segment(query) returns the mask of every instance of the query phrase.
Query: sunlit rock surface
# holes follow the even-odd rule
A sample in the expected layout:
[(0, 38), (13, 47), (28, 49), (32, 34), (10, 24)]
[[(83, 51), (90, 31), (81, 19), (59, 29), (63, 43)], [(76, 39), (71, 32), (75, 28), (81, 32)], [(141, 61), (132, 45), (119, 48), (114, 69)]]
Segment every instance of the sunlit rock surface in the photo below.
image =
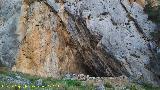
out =
[(156, 25), (151, 22), (147, 20), (147, 15), (143, 12), (143, 8), (145, 4), (145, 0), (138, 0), (135, 2), (132, 0), (75, 0), (5, 0), (1, 0), (0, 3), (0, 59), (1, 63), (11, 68), (15, 71), (19, 71), (24, 73), (28, 73), (33, 75), (48, 76), (57, 77), (68, 72), (73, 73), (82, 73), (91, 75), (96, 76), (109, 76), (111, 77), (125, 75), (130, 78), (135, 80), (139, 80), (143, 82), (146, 82), (158, 84), (159, 79), (157, 73), (152, 71), (150, 66), (150, 62), (154, 60), (154, 51), (155, 46), (151, 40), (150, 32), (154, 32)]

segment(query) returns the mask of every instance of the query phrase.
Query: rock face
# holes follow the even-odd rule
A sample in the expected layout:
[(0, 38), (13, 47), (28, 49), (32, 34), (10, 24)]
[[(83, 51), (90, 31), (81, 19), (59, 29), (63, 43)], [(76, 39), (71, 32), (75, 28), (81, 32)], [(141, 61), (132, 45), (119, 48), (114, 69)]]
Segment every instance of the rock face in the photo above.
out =
[(147, 15), (143, 11), (144, 0), (137, 0), (137, 3), (131, 0), (72, 0), (5, 0), (1, 0), (0, 3), (0, 59), (0, 63), (12, 68), (12, 70), (30, 74), (34, 75), (58, 77), (59, 75), (64, 74), (68, 72), (73, 73), (82, 73), (91, 75), (96, 76), (109, 76), (111, 77), (125, 75), (135, 80), (139, 80), (143, 82), (147, 82), (151, 83), (158, 84), (160, 78), (158, 74), (152, 70), (151, 71), (150, 62), (154, 60), (154, 53), (153, 49), (155, 48), (153, 44), (150, 40), (151, 39), (150, 32), (154, 32), (156, 25), (151, 22), (147, 20)]
[(129, 0), (130, 3), (136, 2), (137, 3), (144, 7), (145, 5), (145, 1), (147, 0)]

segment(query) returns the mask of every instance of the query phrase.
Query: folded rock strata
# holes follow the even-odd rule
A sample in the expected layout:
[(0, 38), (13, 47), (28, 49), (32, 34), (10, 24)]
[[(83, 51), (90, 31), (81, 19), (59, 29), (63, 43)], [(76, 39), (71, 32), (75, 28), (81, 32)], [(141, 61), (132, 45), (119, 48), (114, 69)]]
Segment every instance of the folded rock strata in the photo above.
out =
[(112, 77), (124, 75), (132, 79), (157, 84), (159, 83), (160, 75), (152, 70), (150, 64), (151, 61), (154, 61), (154, 50), (155, 46), (151, 39), (150, 32), (154, 32), (156, 25), (147, 19), (147, 15), (143, 11), (144, 0), (136, 0), (136, 3), (132, 0), (73, 0), (2, 0), (0, 2), (0, 59), (1, 63), (9, 67), (14, 71), (19, 71), (24, 73), (28, 73), (34, 75), (38, 75), (46, 77), (57, 77), (66, 73), (81, 73), (88, 74), (94, 76), (107, 76)]

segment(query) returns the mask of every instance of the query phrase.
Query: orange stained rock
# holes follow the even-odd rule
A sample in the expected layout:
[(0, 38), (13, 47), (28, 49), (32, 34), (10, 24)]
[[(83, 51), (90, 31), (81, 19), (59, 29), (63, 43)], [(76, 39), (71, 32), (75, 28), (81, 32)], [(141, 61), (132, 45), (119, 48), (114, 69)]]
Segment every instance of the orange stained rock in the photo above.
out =
[[(35, 75), (46, 76), (46, 73), (50, 72), (48, 73), (52, 73), (52, 71), (49, 71), (45, 63), (53, 63), (51, 62), (52, 46), (51, 42), (52, 36), (52, 27), (49, 22), (51, 18), (50, 19), (49, 14), (52, 15), (49, 8), (47, 8), (44, 4), (42, 5), (38, 4), (40, 3), (35, 3), (35, 7), (37, 6), (38, 7), (33, 9), (33, 12), (29, 12), (33, 14), (33, 15), (28, 17), (28, 19), (26, 25), (27, 28), (23, 28), (26, 29), (22, 31), (26, 31), (24, 38), (21, 43), (22, 43), (21, 48), (20, 46), (19, 52), (17, 56), (17, 61), (15, 67), (13, 67), (13, 70), (18, 71), (24, 72), (25, 73), (29, 73)], [(25, 25), (21, 25), (21, 23), (19, 24), (23, 27)], [(18, 32), (22, 34), (24, 32)], [(19, 20), (23, 20), (23, 17), (22, 19)], [(52, 17), (54, 17), (53, 15)], [(52, 67), (51, 65), (50, 67)], [(41, 13), (42, 12), (44, 13)], [(47, 20), (44, 20), (45, 19)], [(51, 74), (48, 74), (49, 75)]]
[(142, 6), (144, 7), (145, 5), (145, 1), (147, 0), (129, 0), (130, 3), (136, 2)]
[[(21, 43), (21, 48), (20, 46), (19, 52), (17, 56), (16, 64), (12, 69), (15, 71), (19, 71), (24, 73), (28, 73), (34, 75), (45, 76), (55, 76), (56, 78), (56, 74), (68, 72), (68, 71), (73, 72), (78, 72), (82, 71), (80, 66), (79, 66), (73, 53), (74, 49), (68, 46), (71, 44), (72, 46), (72, 43), (70, 43), (69, 34), (67, 31), (65, 26), (61, 23), (60, 24), (60, 19), (56, 18), (58, 17), (52, 13), (49, 7), (43, 3), (42, 3), (37, 2), (32, 5), (35, 5), (31, 12), (26, 12), (32, 14), (29, 16), (27, 16), (27, 21), (25, 18), (21, 17), (19, 25), (21, 26), (18, 33), (21, 35), (25, 35)], [(53, 44), (52, 39), (54, 34), (58, 34), (58, 37), (56, 37), (58, 41), (59, 42)], [(51, 23), (52, 18), (53, 18), (58, 19), (56, 20), (55, 26), (57, 27), (53, 27), (52, 22)], [(52, 56), (55, 51), (55, 53), (57, 58), (56, 58)], [(27, 23), (23, 24), (23, 22), (24, 21)], [(28, 28), (23, 28), (23, 27), (27, 27)], [(24, 33), (25, 30), (25, 34), (23, 34)], [(31, 9), (31, 8), (27, 8), (30, 9)], [(54, 64), (52, 63), (55, 62)], [(58, 66), (57, 68), (55, 67)]]

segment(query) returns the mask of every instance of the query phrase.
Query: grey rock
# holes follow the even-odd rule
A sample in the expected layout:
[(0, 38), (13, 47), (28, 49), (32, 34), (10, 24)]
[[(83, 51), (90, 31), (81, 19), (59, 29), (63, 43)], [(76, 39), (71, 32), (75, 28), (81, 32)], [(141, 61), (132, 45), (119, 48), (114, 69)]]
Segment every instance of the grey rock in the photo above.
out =
[(43, 80), (41, 79), (39, 79), (35, 81), (35, 86), (42, 86), (43, 84)]
[[(23, 60), (21, 61), (25, 61), (26, 67), (19, 67), (14, 70), (35, 74), (57, 77), (61, 71), (62, 72), (67, 71), (69, 67), (73, 72), (92, 74), (94, 76), (118, 76), (125, 75), (129, 77), (133, 77), (138, 78), (142, 76), (144, 81), (153, 83), (154, 84), (158, 84), (157, 81), (159, 81), (157, 73), (152, 72), (150, 69), (151, 67), (146, 68), (146, 64), (150, 64), (151, 58), (154, 54), (151, 49), (155, 47), (154, 43), (147, 40), (151, 40), (150, 32), (154, 32), (156, 25), (147, 19), (147, 15), (144, 13), (143, 9), (140, 5), (135, 2), (131, 4), (126, 0), (66, 0), (65, 3), (60, 2), (56, 2), (57, 0), (46, 0), (46, 2), (33, 2), (31, 5), (24, 7), (29, 9), (27, 10), (23, 10), (24, 6), (25, 6), (23, 0), (1, 0), (0, 3), (0, 44), (0, 63), (12, 68), (13, 65), (18, 64), (24, 64), (22, 63), (17, 63), (19, 59), (17, 55), (23, 56), (20, 52), (21, 48), (25, 42), (24, 38), (26, 34), (29, 34), (28, 37), (32, 38), (30, 34), (36, 28), (39, 28), (35, 30), (42, 30), (40, 37), (44, 37), (46, 32), (50, 30), (51, 36), (49, 37), (54, 37), (50, 41), (52, 45), (51, 46), (49, 56), (44, 57), (43, 60), (32, 59), (37, 63), (44, 66), (39, 66), (44, 68), (40, 69), (33, 64), (33, 69), (25, 68), (31, 65), (32, 58)], [(28, 15), (26, 22), (21, 22), (26, 28), (22, 27), (26, 32), (21, 34), (18, 30), (18, 26), (20, 21), (20, 18), (24, 18), (23, 14)], [(38, 9), (39, 11), (46, 6), (50, 9), (48, 11), (50, 15), (46, 15), (46, 13), (37, 13)], [(40, 38), (39, 46), (44, 46), (44, 40)], [(45, 21), (44, 25), (39, 25), (33, 26), (33, 22), (37, 24), (42, 24), (38, 20), (43, 22)], [(31, 54), (37, 51), (30, 51), (29, 52), (27, 48), (26, 53), (31, 52)], [(58, 70), (59, 63), (60, 63), (62, 71)], [(40, 17), (32, 17), (33, 13)], [(57, 51), (57, 48), (62, 48), (60, 52)], [(66, 79), (71, 79), (71, 76), (67, 76)], [(85, 80), (82, 74), (81, 80)], [(25, 12), (29, 10), (29, 14)], [(30, 43), (34, 45), (34, 41)], [(158, 64), (156, 68), (160, 68)], [(157, 60), (153, 64), (157, 63)], [(72, 67), (76, 65), (76, 68)], [(48, 16), (52, 16), (51, 18)], [(68, 65), (68, 61), (70, 62)]]
[(1, 75), (0, 76), (0, 81), (9, 83), (13, 83), (23, 85), (29, 85), (30, 83), (30, 81), (24, 78), (17, 78), (9, 76)]
[(102, 84), (95, 86), (95, 90), (105, 90), (105, 88), (103, 84)]
[(69, 74), (65, 74), (64, 79), (65, 80), (71, 80), (72, 78), (71, 74), (67, 73)]

